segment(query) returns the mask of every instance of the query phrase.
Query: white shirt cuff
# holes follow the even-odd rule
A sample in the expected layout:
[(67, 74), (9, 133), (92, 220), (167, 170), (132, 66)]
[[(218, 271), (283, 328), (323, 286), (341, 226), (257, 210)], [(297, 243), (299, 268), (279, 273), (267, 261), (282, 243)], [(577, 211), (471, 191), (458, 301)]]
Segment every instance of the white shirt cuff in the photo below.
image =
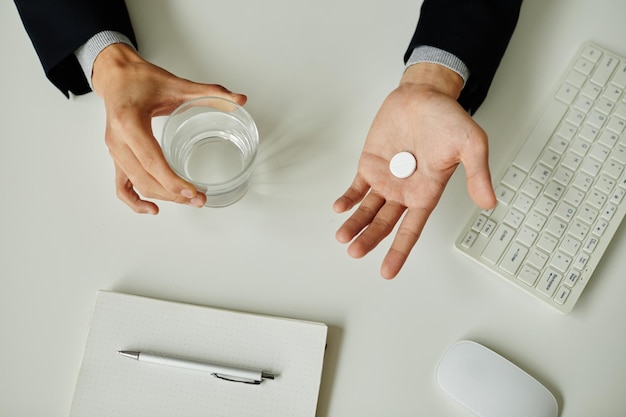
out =
[(435, 47), (423, 45), (415, 48), (412, 52), (406, 64), (406, 68), (414, 64), (424, 62), (439, 64), (457, 73), (463, 80), (465, 85), (470, 75), (469, 69), (464, 62), (454, 55), (448, 52)]

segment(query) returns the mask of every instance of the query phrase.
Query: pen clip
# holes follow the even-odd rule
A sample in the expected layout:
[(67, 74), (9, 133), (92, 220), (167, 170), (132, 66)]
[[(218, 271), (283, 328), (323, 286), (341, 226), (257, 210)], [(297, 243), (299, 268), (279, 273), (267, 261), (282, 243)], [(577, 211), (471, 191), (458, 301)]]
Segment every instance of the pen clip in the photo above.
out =
[(241, 378), (229, 376), (227, 376), (220, 374), (216, 373), (212, 373), (211, 375), (219, 379), (225, 380), (225, 381), (242, 383), (254, 385), (258, 385), (262, 382), (260, 380), (256, 380), (247, 378)]

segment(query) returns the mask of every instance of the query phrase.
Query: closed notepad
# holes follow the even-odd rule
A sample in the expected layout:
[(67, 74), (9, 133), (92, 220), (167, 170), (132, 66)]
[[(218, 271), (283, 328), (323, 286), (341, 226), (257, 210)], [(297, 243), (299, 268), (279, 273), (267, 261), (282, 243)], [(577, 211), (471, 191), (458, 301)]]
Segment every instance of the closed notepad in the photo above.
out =
[[(314, 417), (316, 410), (328, 327), (324, 324), (237, 312), (117, 293), (100, 291), (97, 295), (70, 415), (72, 417), (108, 417), (223, 416)], [(121, 350), (150, 351), (224, 365), (262, 370), (276, 374), (276, 379), (253, 385), (220, 380), (207, 373), (141, 362), (126, 358), (117, 353)]]

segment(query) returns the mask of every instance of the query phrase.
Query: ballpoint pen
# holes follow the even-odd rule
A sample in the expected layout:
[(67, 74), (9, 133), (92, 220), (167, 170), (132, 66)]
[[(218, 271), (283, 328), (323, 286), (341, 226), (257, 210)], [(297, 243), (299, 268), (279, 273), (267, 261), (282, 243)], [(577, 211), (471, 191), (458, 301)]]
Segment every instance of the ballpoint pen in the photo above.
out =
[(203, 362), (151, 352), (127, 351), (118, 351), (122, 356), (143, 362), (200, 371), (209, 373), (214, 377), (229, 381), (253, 384), (259, 384), (265, 379), (274, 379), (274, 374), (263, 371), (232, 367), (219, 365)]

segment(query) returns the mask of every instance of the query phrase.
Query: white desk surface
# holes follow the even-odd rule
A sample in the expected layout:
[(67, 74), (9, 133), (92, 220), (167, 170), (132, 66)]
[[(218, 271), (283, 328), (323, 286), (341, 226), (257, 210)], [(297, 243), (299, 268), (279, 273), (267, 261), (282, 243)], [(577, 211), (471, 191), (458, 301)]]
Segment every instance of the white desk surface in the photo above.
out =
[[(467, 338), (482, 342), (528, 371), (556, 393), (563, 417), (620, 415), (626, 408), (626, 335), (622, 321), (625, 316), (626, 230), (622, 226), (575, 310), (565, 317), (469, 261), (453, 249), (453, 242), (474, 206), (466, 194), (462, 168), (456, 173), (399, 278), (387, 282), (378, 275), (389, 241), (362, 260), (351, 259), (333, 235), (347, 215), (334, 214), (331, 205), (353, 178), (363, 142), (374, 115), (386, 95), (396, 86), (403, 68), (402, 56), (418, 19), (419, 0), (298, 2), (277, 0), (259, 2), (127, 0), (144, 57), (183, 77), (225, 85), (250, 97), (246, 107), (259, 124), (262, 151), (250, 193), (235, 206), (200, 210), (163, 203), (158, 217), (135, 215), (115, 197), (112, 164), (103, 140), (104, 118), (102, 102), (93, 94), (67, 101), (45, 78), (12, 2), (0, 4), (2, 150), (0, 154), (0, 416), (65, 416), (69, 412), (96, 290), (105, 289), (218, 307), (322, 321), (331, 327), (317, 414), (321, 417), (358, 416), (470, 416), (467, 412), (440, 390), (433, 375), (440, 356), (456, 340)], [(514, 150), (516, 137), (531, 126), (558, 77), (582, 41), (591, 40), (626, 56), (626, 3), (622, 0), (526, 0), (514, 35), (487, 100), (475, 117), (490, 135), (492, 169), (498, 174)]]

